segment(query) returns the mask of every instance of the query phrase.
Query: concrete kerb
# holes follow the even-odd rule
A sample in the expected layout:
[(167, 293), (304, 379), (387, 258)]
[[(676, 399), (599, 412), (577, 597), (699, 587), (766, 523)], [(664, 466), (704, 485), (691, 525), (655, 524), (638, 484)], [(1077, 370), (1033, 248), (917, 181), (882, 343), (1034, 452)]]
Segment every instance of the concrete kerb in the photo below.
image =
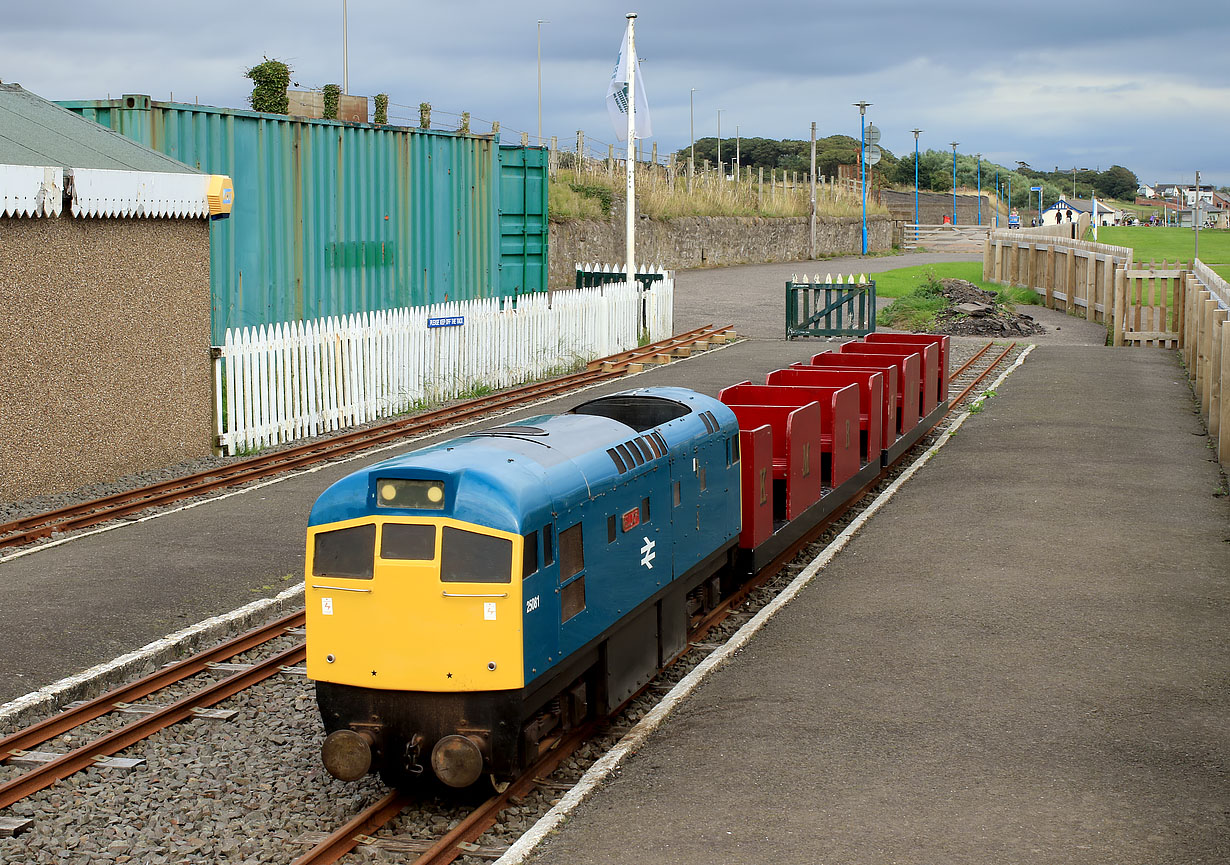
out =
[(870, 518), (949, 441), (959, 428), (1025, 360), (1036, 345), (1030, 344), (1006, 370), (954, 422), (928, 450), (922, 454), (818, 555), (796, 577), (775, 599), (763, 608), (725, 643), (696, 666), (602, 758), (593, 764), (576, 785), (544, 816), (497, 860), (493, 865), (520, 865), (578, 806), (591, 797), (601, 784), (616, 771), (623, 760), (640, 749), (648, 738), (691, 693), (716, 669), (731, 659), (772, 618), (783, 608), (839, 553)]
[[(63, 679), (0, 705), (0, 734), (34, 723), (77, 700), (94, 698), (106, 688), (117, 686), (151, 673), (160, 666), (182, 659), (184, 655), (255, 627), (277, 616), (302, 607), (304, 585), (302, 581), (271, 598), (262, 598), (233, 611), (210, 618), (154, 641), (136, 650)], [(345, 462), (370, 458), (373, 454), (404, 447), (408, 444), (439, 434), (429, 433), (372, 449), (318, 466), (287, 474), (250, 486), (129, 521), (120, 522), (38, 545), (0, 558), (1, 563), (101, 533), (115, 530), (231, 497), (244, 494)], [(456, 425), (453, 429), (463, 429), (558, 399), (554, 396)], [(738, 340), (708, 349), (704, 354), (711, 354), (736, 344)], [(607, 383), (591, 384), (572, 393), (581, 393)], [(701, 355), (697, 355), (675, 361), (682, 364)], [(625, 377), (634, 378), (651, 370), (645, 370)]]
[(22, 696), (0, 706), (0, 731), (20, 728), (43, 718), (76, 700), (93, 698), (104, 688), (123, 684), (153, 672), (163, 665), (180, 660), (187, 652), (215, 644), (224, 637), (252, 628), (278, 614), (302, 607), (303, 582), (271, 598), (260, 599), (228, 613), (210, 618), (154, 641), (141, 648)]

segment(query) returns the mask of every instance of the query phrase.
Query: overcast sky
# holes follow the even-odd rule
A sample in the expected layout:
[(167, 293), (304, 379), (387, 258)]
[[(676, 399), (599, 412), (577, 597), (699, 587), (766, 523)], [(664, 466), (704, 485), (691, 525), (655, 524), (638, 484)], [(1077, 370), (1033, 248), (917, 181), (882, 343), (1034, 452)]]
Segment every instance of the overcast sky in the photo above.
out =
[[(1009, 166), (1020, 160), (1040, 169), (1127, 166), (1145, 182), (1190, 181), (1197, 169), (1209, 183), (1230, 185), (1230, 0), (934, 0), (699, 2), (615, 3), (599, 0), (406, 2), (349, 0), (349, 91), (356, 94), (390, 93), (392, 118), (416, 119), (419, 102), (431, 102), (442, 124), (469, 110), (476, 132), (499, 120), (506, 142), (537, 130), (537, 35), (541, 24), (543, 134), (574, 142), (578, 128), (599, 145), (617, 142), (603, 104), (628, 12), (638, 12), (637, 40), (656, 141), (662, 155), (688, 144), (691, 87), (697, 138), (716, 135), (719, 108), (723, 136), (807, 138), (812, 120), (821, 134), (859, 134), (858, 100), (872, 102), (867, 116), (884, 132), (881, 144), (900, 156), (913, 149), (912, 127), (922, 127), (921, 147), (975, 153)], [(216, 0), (198, 5), (137, 0), (43, 0), (8, 4), (0, 26), (0, 78), (51, 99), (91, 99), (128, 93), (244, 108), (252, 86), (242, 73), (265, 56), (286, 60), (303, 90), (342, 81), (342, 0), (282, 2)]]

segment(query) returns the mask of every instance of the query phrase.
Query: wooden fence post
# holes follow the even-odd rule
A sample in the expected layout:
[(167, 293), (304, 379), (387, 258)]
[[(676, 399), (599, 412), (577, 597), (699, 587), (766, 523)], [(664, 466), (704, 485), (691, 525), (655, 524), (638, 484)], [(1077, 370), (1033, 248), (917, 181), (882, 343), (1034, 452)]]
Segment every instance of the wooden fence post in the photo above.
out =
[(1201, 370), (1197, 373), (1200, 377), (1197, 395), (1201, 402), (1201, 409), (1207, 423), (1209, 419), (1211, 383), (1213, 378), (1212, 359), (1212, 353), (1213, 343), (1216, 336), (1216, 322), (1215, 315), (1218, 309), (1218, 302), (1209, 291), (1209, 295), (1204, 304), (1203, 327), (1201, 345), (1202, 349)]
[(1106, 256), (1106, 266), (1102, 268), (1102, 325), (1111, 326), (1111, 320), (1114, 314), (1114, 256)]
[(1201, 290), (1197, 293), (1197, 299), (1194, 305), (1194, 328), (1193, 369), (1191, 375), (1194, 382), (1194, 391), (1198, 400), (1203, 392), (1203, 377), (1206, 373), (1207, 349), (1206, 343), (1207, 333), (1207, 308), (1211, 300), (1211, 293), (1206, 290)]
[(1077, 281), (1077, 264), (1076, 251), (1074, 247), (1067, 248), (1067, 261), (1065, 285), (1065, 310), (1070, 313), (1073, 311), (1075, 304), (1075, 289)]
[(1054, 298), (1054, 291), (1056, 280), (1056, 273), (1055, 269), (1056, 259), (1055, 253), (1056, 249), (1053, 239), (1047, 246), (1046, 256), (1044, 266), (1044, 275), (1045, 293), (1044, 306), (1047, 308), (1053, 308)]
[(1095, 320), (1095, 306), (1097, 259), (1096, 254), (1091, 252), (1087, 261), (1087, 265), (1085, 277), (1085, 290), (1086, 310), (1085, 314), (1086, 320), (1091, 322)]
[(983, 281), (989, 281), (993, 278), (991, 269), (994, 258), (994, 243), (989, 234), (984, 242), (983, 273)]
[(1221, 376), (1223, 343), (1222, 333), (1227, 329), (1227, 310), (1216, 307), (1213, 312), (1210, 345), (1208, 385), (1208, 426), (1209, 434), (1213, 441), (1218, 441), (1221, 421), (1221, 404), (1223, 397), (1222, 387), (1223, 381)]
[(1186, 311), (1185, 306), (1187, 273), (1182, 273), (1174, 282), (1173, 315), (1175, 320), (1174, 329), (1178, 335), (1177, 346), (1186, 356), (1185, 349), (1186, 344), (1185, 333)]
[(1218, 451), (1219, 460), (1224, 469), (1230, 469), (1230, 323), (1224, 323), (1220, 329), (1221, 355), (1221, 362), (1219, 374), (1221, 393)]
[(1115, 299), (1112, 314), (1109, 318), (1113, 329), (1112, 344), (1115, 348), (1123, 345), (1124, 329), (1124, 317), (1127, 309), (1126, 286), (1126, 270), (1119, 267), (1114, 267), (1114, 287)]

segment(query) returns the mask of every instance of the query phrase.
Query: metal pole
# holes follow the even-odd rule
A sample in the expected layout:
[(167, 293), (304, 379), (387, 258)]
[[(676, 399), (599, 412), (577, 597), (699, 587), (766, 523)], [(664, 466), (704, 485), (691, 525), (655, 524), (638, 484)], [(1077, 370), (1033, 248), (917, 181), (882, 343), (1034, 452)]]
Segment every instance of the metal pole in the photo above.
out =
[(691, 88), (689, 97), (690, 101), (690, 136), (691, 140), (690, 149), (691, 166), (695, 164), (695, 156), (694, 147), (695, 143), (694, 126), (694, 94), (698, 88)]
[(627, 13), (629, 42), (628, 49), (628, 74), (627, 91), (628, 111), (626, 177), (627, 204), (626, 213), (626, 241), (625, 262), (627, 278), (631, 283), (635, 278), (635, 95), (635, 82), (637, 67), (634, 38), (634, 24), (637, 13)]
[(1198, 249), (1200, 225), (1199, 218), (1200, 192), (1200, 171), (1195, 171), (1195, 199), (1193, 203), (1193, 224), (1195, 241), (1193, 259), (1193, 267), (1194, 265), (1194, 259), (1198, 258)]
[(810, 196), (809, 246), (809, 257), (814, 261), (816, 256), (816, 124), (814, 120), (811, 124), (811, 147), (810, 152), (811, 156), (810, 169), (811, 173)]
[(866, 181), (866, 152), (865, 129), (865, 110), (872, 104), (865, 101), (852, 104), (859, 108), (861, 129), (860, 136), (860, 163), (862, 182), (862, 254), (866, 255), (868, 251), (868, 244), (866, 214), (867, 188)]
[(343, 48), (343, 75), (342, 94), (348, 94), (348, 46), (347, 23), (348, 16), (347, 11), (347, 0), (343, 0), (342, 4), (343, 22), (343, 32), (342, 36)]
[(1001, 189), (1000, 185), (999, 172), (997, 167), (996, 174), (995, 187), (997, 200), (994, 217), (994, 224), (997, 229), (999, 226), (998, 215), (998, 206), (1001, 200)]
[(956, 174), (957, 170), (956, 165), (956, 148), (960, 142), (954, 141), (950, 143), (953, 149), (953, 209), (952, 224), (955, 226), (957, 222), (957, 196), (956, 192), (957, 186)]
[(915, 140), (915, 225), (919, 224), (919, 135), (923, 130), (916, 128), (912, 130)]
[(543, 141), (542, 130), (542, 87), (541, 64), (541, 28), (542, 24), (551, 22), (545, 20), (537, 20), (537, 27), (537, 132), (538, 146), (542, 146)]
[(980, 161), (981, 153), (976, 154), (977, 162), (977, 183), (978, 205), (978, 211), (977, 224), (981, 227), (981, 188), (980, 165)]
[[(735, 165), (740, 166), (740, 128), (738, 124), (736, 126), (736, 154)], [(734, 172), (737, 180), (739, 169), (735, 168)]]
[(719, 172), (723, 171), (722, 166), (721, 147), (720, 114), (726, 109), (719, 108), (717, 111), (717, 159)]

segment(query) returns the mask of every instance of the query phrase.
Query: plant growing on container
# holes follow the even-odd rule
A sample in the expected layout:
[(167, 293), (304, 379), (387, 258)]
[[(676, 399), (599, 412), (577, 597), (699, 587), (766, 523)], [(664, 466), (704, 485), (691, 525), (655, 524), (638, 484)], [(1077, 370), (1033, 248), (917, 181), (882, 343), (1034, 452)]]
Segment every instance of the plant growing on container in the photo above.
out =
[(323, 89), (323, 110), (322, 115), (324, 119), (331, 119), (336, 120), (338, 116), (338, 107), (340, 98), (341, 90), (340, 86), (336, 84), (326, 84)]
[(374, 118), (375, 125), (386, 125), (388, 121), (387, 116), (389, 97), (387, 93), (378, 93), (374, 98), (375, 107)]
[(421, 102), (419, 107), (420, 117), (420, 129), (430, 129), (431, 113), (431, 104), (428, 102)]
[(287, 91), (290, 81), (291, 67), (284, 62), (266, 57), (263, 62), (246, 70), (244, 76), (254, 81), (254, 88), (248, 99), (252, 108), (257, 111), (284, 115), (288, 113), (289, 102)]

